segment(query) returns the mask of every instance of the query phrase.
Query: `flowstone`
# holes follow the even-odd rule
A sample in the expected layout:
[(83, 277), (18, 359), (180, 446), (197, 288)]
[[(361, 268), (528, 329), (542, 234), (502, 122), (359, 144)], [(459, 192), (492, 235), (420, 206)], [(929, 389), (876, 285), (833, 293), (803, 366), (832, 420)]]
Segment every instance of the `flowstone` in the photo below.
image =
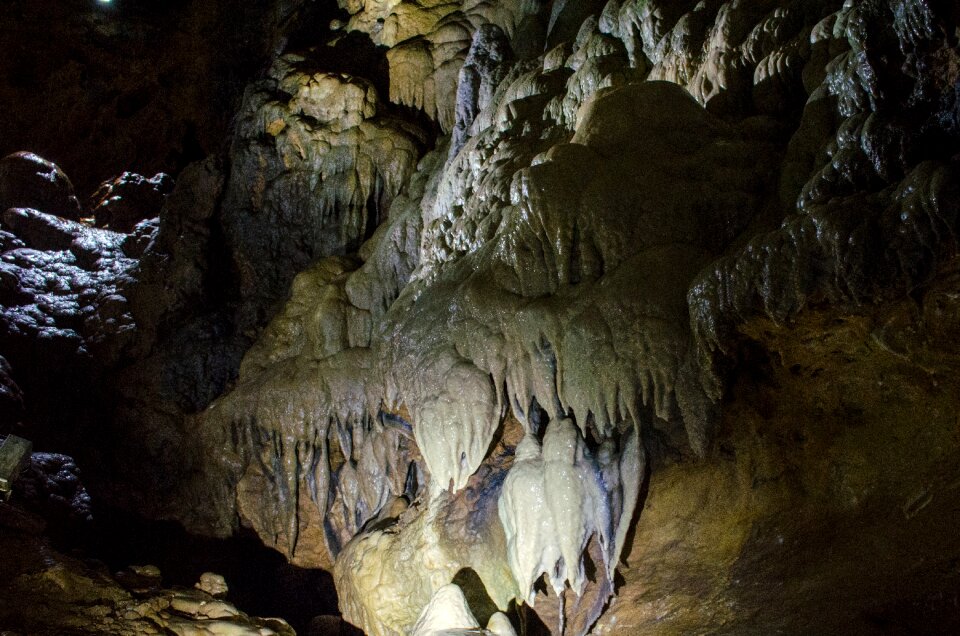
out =
[[(713, 416), (708, 387), (698, 384), (686, 302), (688, 282), (760, 210), (756, 191), (769, 180), (768, 170), (751, 159), (769, 144), (762, 128), (732, 126), (714, 118), (675, 84), (640, 81), (618, 40), (599, 33), (593, 20), (569, 48), (513, 67), (473, 119), (465, 146), (447, 162), (424, 159), (425, 172), (394, 198), (387, 226), (359, 251), (360, 260), (337, 258), (321, 261), (296, 279), (290, 301), (246, 357), (237, 388), (198, 418), (207, 445), (218, 450), (222, 486), (236, 493), (207, 513), (227, 524), (232, 510), (297, 563), (328, 566), (334, 561), (344, 616), (370, 633), (391, 634), (409, 630), (432, 595), (466, 566), (474, 570), (501, 611), (514, 598), (533, 602), (532, 584), (547, 571), (555, 592), (585, 600), (567, 602), (572, 628), (585, 631), (612, 591), (612, 579), (635, 509), (646, 462), (641, 436), (655, 429), (672, 442), (705, 452)], [(551, 520), (532, 538), (522, 502), (525, 465), (534, 466), (544, 487), (540, 518)], [(529, 434), (508, 477), (509, 462), (491, 462), (491, 450), (503, 440), (504, 416), (514, 417)], [(547, 419), (543, 458), (524, 455), (536, 436)], [(396, 497), (419, 502), (396, 519), (386, 511)], [(582, 557), (588, 552), (602, 580), (586, 582)], [(483, 514), (451, 514), (465, 497)], [(413, 544), (430, 564), (408, 560)], [(586, 440), (600, 440), (596, 455)]]
[[(898, 153), (904, 140), (953, 131), (955, 104), (944, 97), (956, 54), (924, 2), (905, 18), (872, 1), (857, 9), (829, 3), (650, 2), (608, 2), (600, 15), (585, 19), (573, 40), (509, 65), (499, 53), (466, 65), (457, 104), (447, 92), (474, 33), (477, 59), (487, 36), (515, 45), (517, 24), (483, 3), (346, 2), (349, 29), (365, 31), (390, 48), (391, 98), (423, 109), (458, 136), (413, 167), (416, 144), (394, 143), (405, 177), (392, 182), (366, 178), (392, 170), (363, 135), (344, 142), (348, 161), (335, 153), (315, 165), (311, 153), (381, 115), (364, 81), (305, 73), (296, 59), (274, 79), (284, 98), (255, 102), (252, 137), (272, 136), (290, 164), (337, 176), (314, 202), (348, 215), (340, 245), (357, 253), (312, 262), (294, 281), (290, 299), (248, 354), (236, 387), (194, 421), (214, 462), (192, 487), (218, 489), (217, 508), (208, 511), (223, 528), (238, 516), (297, 563), (334, 568), (344, 618), (374, 635), (409, 633), (439, 590), (470, 569), (500, 611), (516, 600), (531, 605), (555, 630), (586, 634), (612, 595), (614, 573), (624, 556), (648, 464), (710, 454), (726, 383), (722, 355), (738, 353), (738, 325), (760, 312), (782, 322), (813, 302), (864, 302), (924, 281), (955, 252), (956, 188), (955, 144), (943, 141), (929, 157), (916, 148), (906, 163)], [(939, 85), (913, 84), (878, 51), (892, 38), (901, 44), (901, 62), (943, 69)], [(273, 288), (278, 280), (252, 257), (241, 268), (251, 287)], [(924, 116), (918, 130), (885, 117), (899, 99)], [(370, 194), (382, 191), (376, 233), (358, 233)], [(868, 270), (882, 236), (884, 272)], [(536, 583), (545, 574), (551, 591), (538, 595)]]

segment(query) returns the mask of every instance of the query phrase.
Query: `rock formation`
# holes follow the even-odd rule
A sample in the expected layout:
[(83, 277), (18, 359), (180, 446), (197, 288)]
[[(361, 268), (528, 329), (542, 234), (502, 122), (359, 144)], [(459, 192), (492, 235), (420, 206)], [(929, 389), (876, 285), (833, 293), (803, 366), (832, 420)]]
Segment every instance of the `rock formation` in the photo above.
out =
[[(244, 89), (224, 150), (177, 173), (176, 187), (138, 214), (113, 212), (108, 191), (94, 212), (99, 229), (64, 207), (69, 181), (48, 161), (21, 154), (8, 165), (45, 165), (59, 200), (35, 195), (30, 173), (0, 172), (2, 226), (0, 342), (6, 399), (45, 440), (76, 447), (78, 460), (93, 463), (92, 491), (150, 517), (175, 519), (193, 532), (224, 537), (247, 528), (293, 563), (333, 571), (344, 619), (370, 634), (515, 633), (737, 633), (951, 629), (955, 627), (958, 485), (956, 299), (960, 189), (960, 16), (951, 3), (928, 0), (500, 2), (339, 0), (340, 14), (317, 40), (282, 19), (270, 62)], [(77, 430), (57, 429), (57, 408), (41, 402), (69, 373), (87, 376)], [(388, 75), (335, 58), (374, 44)], [(31, 368), (29, 352), (37, 342), (63, 372)], [(277, 15), (306, 16), (300, 2), (289, 2)], [(102, 428), (91, 426), (98, 408), (109, 411)]]
[(127, 573), (110, 574), (105, 568), (58, 553), (46, 540), (34, 534), (43, 524), (37, 518), (0, 503), (0, 535), (6, 552), (0, 568), (0, 588), (4, 598), (17, 601), (0, 603), (0, 622), (7, 633), (20, 633), (40, 636), (66, 633), (123, 635), (170, 634), (185, 636), (205, 634), (227, 636), (291, 636), (295, 633), (282, 619), (249, 617), (231, 604), (201, 589), (162, 589), (160, 571), (151, 566), (133, 568)]

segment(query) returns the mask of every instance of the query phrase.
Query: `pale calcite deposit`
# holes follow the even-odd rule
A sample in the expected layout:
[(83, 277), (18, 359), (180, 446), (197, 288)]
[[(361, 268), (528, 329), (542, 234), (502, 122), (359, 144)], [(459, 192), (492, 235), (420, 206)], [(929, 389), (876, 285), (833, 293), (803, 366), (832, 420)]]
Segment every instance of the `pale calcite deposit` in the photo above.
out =
[(423, 110), (447, 132), (453, 129), (456, 119), (458, 75), (467, 57), (474, 32), (484, 25), (496, 26), (512, 38), (527, 34), (520, 31), (523, 24), (543, 9), (539, 0), (508, 0), (503, 2), (435, 0), (420, 2), (401, 0), (362, 2), (339, 0), (340, 6), (352, 14), (345, 27), (349, 31), (365, 32), (377, 44), (388, 48), (387, 56), (390, 72), (390, 101)]
[[(566, 418), (549, 423), (541, 448), (534, 435), (528, 434), (517, 447), (516, 461), (505, 480), (498, 506), (499, 514), (507, 538), (508, 560), (524, 601), (532, 605), (536, 602), (534, 584), (545, 574), (557, 595), (562, 594), (567, 584), (579, 596), (584, 584), (583, 556), (589, 540), (595, 535), (603, 549), (603, 568), (607, 576), (612, 576), (610, 553), (613, 541), (613, 529), (607, 493), (621, 487), (620, 483), (605, 482), (601, 476), (602, 469), (592, 458), (573, 422)], [(621, 517), (619, 524), (629, 524), (630, 519)]]
[[(361, 250), (362, 266), (342, 257), (324, 261), (295, 280), (292, 299), (245, 359), (239, 387), (203, 415), (222, 424), (237, 444), (226, 465), (240, 467), (236, 489), (240, 517), (300, 563), (329, 564), (337, 554), (337, 579), (346, 618), (374, 634), (408, 630), (429, 598), (464, 565), (439, 548), (431, 523), (449, 490), (460, 491), (484, 460), (507, 409), (535, 433), (540, 410), (575, 438), (621, 436), (620, 431), (656, 425), (674, 437), (681, 421), (692, 446), (702, 452), (709, 435), (711, 403), (686, 371), (694, 362), (684, 293), (693, 274), (756, 212), (750, 189), (764, 181), (766, 173), (749, 159), (765, 140), (715, 120), (674, 84), (637, 82), (621, 43), (597, 32), (595, 21), (584, 28), (558, 66), (547, 58), (515, 67), (475, 117), (465, 147), (446, 164), (428, 163), (432, 176), (397, 197), (388, 226)], [(526, 600), (536, 577), (562, 563), (552, 580), (555, 591), (584, 586), (580, 556), (592, 536), (601, 542), (600, 565), (610, 577), (634, 511), (645, 459), (636, 432), (612, 443), (603, 467), (582, 452), (569, 462), (548, 427), (551, 469), (552, 494), (544, 493), (542, 518), (560, 518), (537, 542), (552, 547), (525, 566), (526, 548), (483, 555), (471, 565), (503, 610), (517, 585)], [(404, 526), (403, 540), (384, 529), (354, 537), (395, 496), (418, 497), (430, 493), (418, 510), (425, 520)], [(514, 583), (502, 582), (490, 564), (514, 554)], [(512, 516), (505, 540), (523, 541), (528, 515)], [(402, 555), (413, 543), (437, 557), (405, 566)], [(418, 216), (423, 224), (417, 252), (411, 255), (407, 228)], [(569, 510), (591, 510), (589, 518), (566, 515)]]
[(496, 612), (490, 618), (486, 626), (486, 630), (497, 636), (516, 636), (516, 632), (506, 615), (500, 612)]
[(453, 629), (476, 629), (480, 627), (476, 619), (471, 612), (460, 588), (456, 585), (451, 583), (438, 589), (424, 609), (411, 631), (411, 636), (437, 636)]
[[(354, 256), (318, 261), (296, 279), (290, 299), (247, 356), (237, 387), (198, 418), (222, 454), (219, 465), (242, 520), (299, 563), (333, 566), (344, 617), (373, 635), (408, 633), (437, 592), (469, 568), (501, 611), (513, 600), (535, 604), (537, 580), (546, 573), (553, 600), (551, 628), (586, 633), (613, 592), (612, 576), (623, 558), (652, 448), (705, 455), (712, 441), (724, 386), (719, 367), (737, 322), (758, 309), (781, 320), (813, 298), (859, 298), (856, 274), (843, 269), (850, 204), (839, 197), (886, 175), (884, 218), (900, 218), (924, 240), (924, 220), (953, 215), (954, 165), (934, 160), (901, 170), (886, 153), (874, 104), (880, 97), (856, 55), (856, 11), (839, 3), (610, 2), (565, 42), (514, 62), (499, 53), (460, 69), (471, 41), (475, 56), (488, 55), (499, 28), (515, 49), (519, 15), (472, 3), (349, 2), (350, 29), (365, 31), (390, 49), (391, 99), (422, 109), (462, 137), (424, 157), (404, 189), (394, 182), (386, 222)], [(324, 130), (369, 122), (369, 93), (359, 81), (342, 78), (344, 95), (325, 106), (324, 80), (313, 78), (297, 94), (318, 120), (331, 111), (338, 122)], [(341, 164), (338, 145), (325, 140), (302, 151), (324, 165), (364, 165), (365, 149)], [(521, 429), (514, 456), (496, 454), (509, 421)], [(799, 110), (810, 93), (793, 140), (775, 117)], [(811, 245), (825, 272), (805, 272)], [(286, 123), (274, 132), (297, 147)], [(595, 578), (585, 576), (585, 557), (598, 568)], [(234, 510), (228, 505), (210, 513), (227, 519)]]

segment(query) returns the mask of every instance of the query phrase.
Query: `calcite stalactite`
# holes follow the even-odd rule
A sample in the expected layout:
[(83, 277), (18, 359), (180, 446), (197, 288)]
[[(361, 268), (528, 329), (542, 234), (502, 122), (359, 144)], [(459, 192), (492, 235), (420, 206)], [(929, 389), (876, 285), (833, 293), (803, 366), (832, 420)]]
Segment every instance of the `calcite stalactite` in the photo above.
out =
[(458, 2), (435, 0), (428, 2), (357, 2), (341, 0), (339, 5), (351, 14), (345, 29), (367, 33), (375, 43), (389, 48), (387, 55), (390, 68), (390, 99), (394, 102), (421, 109), (447, 132), (454, 130), (457, 114), (459, 74), (463, 65), (469, 62), (469, 51), (474, 33), (485, 28), (495, 28), (504, 32), (516, 47), (537, 52), (537, 39), (543, 36), (538, 29), (529, 27), (545, 9), (545, 4), (539, 0), (511, 0), (504, 2), (488, 2), (481, 0)]
[(495, 91), (504, 78), (513, 54), (508, 41), (502, 30), (496, 24), (486, 24), (477, 29), (458, 78), (456, 107), (456, 122), (453, 129), (449, 156), (455, 156), (465, 144), (470, 129), (479, 112), (490, 105)]
[(289, 282), (290, 273), (299, 271), (317, 257), (353, 251), (372, 234), (416, 164), (423, 134), (414, 126), (380, 112), (379, 98), (371, 84), (359, 78), (315, 71), (307, 58), (290, 54), (277, 60), (268, 78), (248, 89), (234, 142), (232, 172), (227, 181), (222, 222), (233, 249), (233, 257), (240, 274), (240, 292), (255, 306), (274, 298)]
[[(924, 3), (909, 3), (910, 10), (894, 11), (882, 3), (866, 3), (861, 7), (846, 6), (817, 27), (814, 39), (836, 56), (827, 63), (821, 84), (814, 88), (787, 159), (793, 172), (807, 167), (802, 188), (783, 188), (796, 197), (796, 213), (788, 217), (779, 230), (754, 238), (744, 249), (710, 266), (691, 289), (690, 300), (698, 341), (705, 352), (723, 352), (736, 324), (760, 313), (781, 323), (814, 302), (857, 303), (889, 297), (929, 279), (957, 251), (953, 239), (957, 221), (956, 160), (942, 155), (941, 144), (952, 136), (948, 125), (952, 120), (949, 79), (921, 80), (911, 67), (932, 63), (933, 58), (957, 59), (957, 52), (941, 40), (943, 13)], [(895, 41), (904, 65), (893, 65), (879, 49)], [(910, 120), (884, 115), (908, 103), (912, 113)], [(906, 141), (931, 139), (923, 151)]]
[[(579, 453), (566, 489), (554, 490), (553, 507), (599, 510), (582, 524), (566, 518), (543, 538), (557, 552), (540, 567), (515, 569), (521, 599), (537, 576), (563, 561), (553, 583), (561, 593), (568, 578), (575, 594), (584, 586), (579, 559), (592, 535), (606, 577), (616, 565), (634, 509), (645, 462), (638, 432), (654, 425), (679, 442), (677, 426), (686, 426), (686, 439), (700, 453), (707, 447), (713, 414), (707, 387), (698, 385), (686, 303), (688, 281), (759, 211), (755, 193), (770, 179), (750, 158), (768, 143), (762, 130), (734, 127), (713, 118), (676, 85), (659, 82), (637, 83), (643, 72), (631, 69), (624, 47), (591, 21), (566, 53), (562, 49), (511, 70), (472, 123), (470, 139), (445, 167), (438, 164), (418, 207), (407, 207), (402, 195), (390, 216), (401, 230), (411, 210), (423, 225), (412, 283), (382, 305), (366, 290), (385, 270), (372, 266), (390, 250), (393, 233), (376, 236), (359, 271), (341, 268), (319, 288), (296, 284), (294, 300), (243, 365), (253, 375), (204, 417), (213, 426), (235, 427), (256, 411), (254, 429), (277, 430), (261, 459), (238, 478), (247, 519), (277, 519), (259, 531), (297, 559), (336, 558), (346, 617), (379, 634), (409, 629), (420, 606), (463, 565), (441, 546), (431, 521), (481, 467), (507, 409), (533, 431), (541, 408), (554, 421), (573, 414), (577, 422), (548, 425), (571, 428), (575, 437), (612, 437), (601, 465)], [(413, 460), (431, 486), (418, 522), (405, 522), (399, 536), (376, 529), (343, 543), (386, 504), (388, 491), (371, 486), (384, 475), (361, 467), (385, 464), (373, 446), (329, 434), (348, 421), (355, 432), (385, 412), (405, 413), (420, 456)], [(333, 498), (311, 503), (305, 516), (295, 488), (316, 466), (330, 480)], [(335, 466), (332, 453), (317, 463), (291, 449), (334, 438), (345, 463)], [(426, 570), (411, 570), (397, 551), (414, 541), (437, 553)], [(370, 600), (367, 581), (386, 577), (407, 589), (388, 602), (387, 586)], [(515, 594), (489, 570), (479, 576), (502, 600)], [(281, 517), (247, 508), (253, 501), (285, 501)], [(717, 166), (682, 189), (675, 182), (703, 165)], [(302, 528), (323, 524), (328, 538), (302, 541)], [(308, 407), (292, 387), (309, 387), (315, 396)], [(601, 607), (610, 586), (591, 602)], [(395, 482), (389, 495), (405, 494)], [(373, 562), (386, 564), (378, 575)]]

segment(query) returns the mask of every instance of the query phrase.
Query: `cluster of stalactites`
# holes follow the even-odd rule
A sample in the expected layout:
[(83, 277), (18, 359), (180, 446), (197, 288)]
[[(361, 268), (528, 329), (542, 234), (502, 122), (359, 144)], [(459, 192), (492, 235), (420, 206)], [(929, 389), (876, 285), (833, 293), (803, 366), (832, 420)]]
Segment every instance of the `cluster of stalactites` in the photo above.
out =
[(374, 43), (387, 48), (390, 82), (390, 101), (422, 110), (429, 117), (438, 122), (445, 132), (452, 131), (456, 120), (455, 107), (459, 72), (466, 59), (474, 33), (486, 25), (494, 26), (509, 37), (522, 39), (522, 25), (541, 10), (543, 3), (536, 0), (510, 0), (503, 2), (489, 2), (485, 0), (470, 0), (459, 2), (445, 0), (409, 1), (374, 1), (340, 0), (340, 6), (352, 15), (343, 27), (348, 31), (358, 31), (368, 34)]
[(601, 546), (604, 576), (611, 579), (625, 542), (626, 532), (633, 514), (645, 464), (637, 434), (632, 431), (623, 438), (621, 453), (615, 453), (615, 440), (607, 439), (595, 455), (590, 451), (571, 419), (559, 419), (548, 423), (541, 445), (534, 434), (528, 433), (516, 448), (515, 461), (506, 478), (498, 504), (499, 517), (507, 538), (507, 558), (523, 602), (533, 605), (536, 593), (533, 585), (545, 574), (554, 592), (560, 597), (567, 585), (579, 596), (585, 585), (584, 556), (589, 540), (596, 536)]

